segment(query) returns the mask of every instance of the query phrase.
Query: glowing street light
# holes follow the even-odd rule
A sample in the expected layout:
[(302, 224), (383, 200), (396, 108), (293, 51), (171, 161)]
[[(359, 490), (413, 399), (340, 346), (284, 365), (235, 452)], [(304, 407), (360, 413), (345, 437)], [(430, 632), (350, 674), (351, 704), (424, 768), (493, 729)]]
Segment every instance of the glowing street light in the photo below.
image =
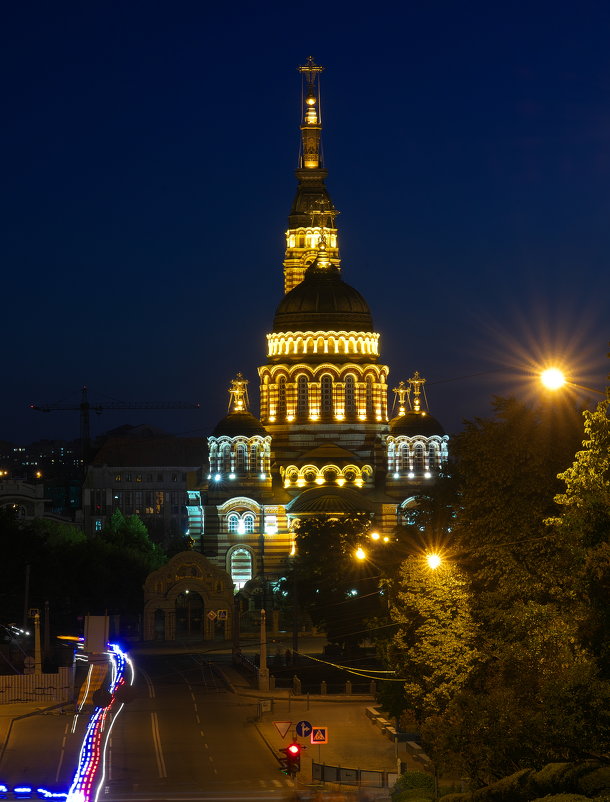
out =
[(366, 552), (360, 547), (358, 547), (355, 552), (355, 557), (359, 560), (364, 560), (368, 557), (367, 556)]
[(563, 371), (556, 367), (550, 367), (550, 368), (543, 370), (540, 375), (540, 380), (545, 387), (550, 390), (556, 390), (566, 384), (566, 379)]
[(441, 557), (435, 553), (431, 553), (426, 556), (426, 560), (428, 565), (430, 569), (434, 570), (439, 567), (442, 561)]
[(547, 390), (555, 391), (565, 387), (579, 391), (604, 396), (608, 394), (598, 389), (582, 385), (567, 379), (564, 373), (560, 368), (554, 367), (550, 367), (540, 372), (539, 377), (541, 382)]

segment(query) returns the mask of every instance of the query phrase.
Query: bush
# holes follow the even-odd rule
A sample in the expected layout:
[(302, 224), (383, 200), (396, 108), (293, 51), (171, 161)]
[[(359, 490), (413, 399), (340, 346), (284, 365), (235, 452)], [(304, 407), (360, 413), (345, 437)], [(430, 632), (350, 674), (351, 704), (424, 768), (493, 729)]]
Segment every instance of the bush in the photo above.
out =
[(607, 792), (610, 799), (610, 767), (605, 767), (597, 767), (582, 776), (578, 779), (577, 786), (578, 791), (591, 797), (599, 796), (601, 792)]
[(432, 776), (423, 772), (413, 771), (407, 771), (398, 778), (391, 792), (392, 802), (427, 802), (433, 799), (434, 793), (434, 781)]

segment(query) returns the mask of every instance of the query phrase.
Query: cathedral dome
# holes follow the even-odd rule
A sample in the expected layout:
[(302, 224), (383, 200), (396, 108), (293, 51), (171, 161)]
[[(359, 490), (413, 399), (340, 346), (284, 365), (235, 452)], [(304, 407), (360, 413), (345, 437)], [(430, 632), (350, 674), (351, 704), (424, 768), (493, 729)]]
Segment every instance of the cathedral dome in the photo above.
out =
[(373, 321), (368, 305), (360, 293), (342, 280), (337, 268), (332, 265), (320, 267), (316, 261), (307, 268), (303, 281), (286, 294), (278, 306), (274, 317), (273, 332), (296, 331), (373, 331)]
[(214, 437), (219, 437), (223, 436), (234, 437), (240, 436), (251, 437), (257, 435), (265, 437), (267, 432), (259, 420), (249, 412), (245, 411), (231, 412), (221, 419), (214, 429), (212, 435)]
[(389, 422), (390, 434), (394, 436), (404, 435), (407, 436), (414, 436), (419, 435), (427, 437), (436, 435), (441, 436), (445, 435), (445, 431), (441, 425), (434, 417), (423, 411), (409, 411), (402, 415), (396, 416)]

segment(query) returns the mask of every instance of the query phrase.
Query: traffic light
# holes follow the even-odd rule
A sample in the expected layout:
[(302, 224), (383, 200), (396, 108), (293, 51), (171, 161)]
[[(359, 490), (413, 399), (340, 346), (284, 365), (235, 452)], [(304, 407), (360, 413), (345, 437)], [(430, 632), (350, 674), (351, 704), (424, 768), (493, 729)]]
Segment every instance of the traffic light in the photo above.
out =
[(285, 757), (280, 759), (281, 770), (290, 775), (295, 775), (300, 769), (300, 757), (302, 746), (294, 741), (287, 747), (280, 749), (280, 752), (284, 753)]

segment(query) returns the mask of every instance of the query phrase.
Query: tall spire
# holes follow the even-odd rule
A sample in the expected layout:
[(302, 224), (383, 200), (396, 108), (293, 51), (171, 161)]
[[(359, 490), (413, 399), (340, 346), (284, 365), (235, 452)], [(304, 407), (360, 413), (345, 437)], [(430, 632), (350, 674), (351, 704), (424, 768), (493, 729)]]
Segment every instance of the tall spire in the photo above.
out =
[(316, 64), (313, 57), (309, 56), (306, 64), (298, 68), (303, 77), (303, 119), (301, 127), (302, 137), (302, 147), (300, 163), (300, 168), (311, 169), (317, 169), (322, 167), (321, 150), (321, 117), (319, 76), (325, 68)]
[(311, 55), (305, 64), (298, 68), (302, 78), (301, 133), (299, 164), (296, 174), (299, 183), (293, 205), (289, 216), (284, 264), (284, 285), (286, 293), (301, 282), (308, 266), (317, 256), (320, 242), (324, 240), (328, 256), (328, 263), (339, 267), (340, 263), (335, 218), (338, 212), (333, 205), (324, 183), (327, 172), (323, 166), (321, 139), (322, 126), (320, 92), (320, 76), (324, 68), (316, 63)]

